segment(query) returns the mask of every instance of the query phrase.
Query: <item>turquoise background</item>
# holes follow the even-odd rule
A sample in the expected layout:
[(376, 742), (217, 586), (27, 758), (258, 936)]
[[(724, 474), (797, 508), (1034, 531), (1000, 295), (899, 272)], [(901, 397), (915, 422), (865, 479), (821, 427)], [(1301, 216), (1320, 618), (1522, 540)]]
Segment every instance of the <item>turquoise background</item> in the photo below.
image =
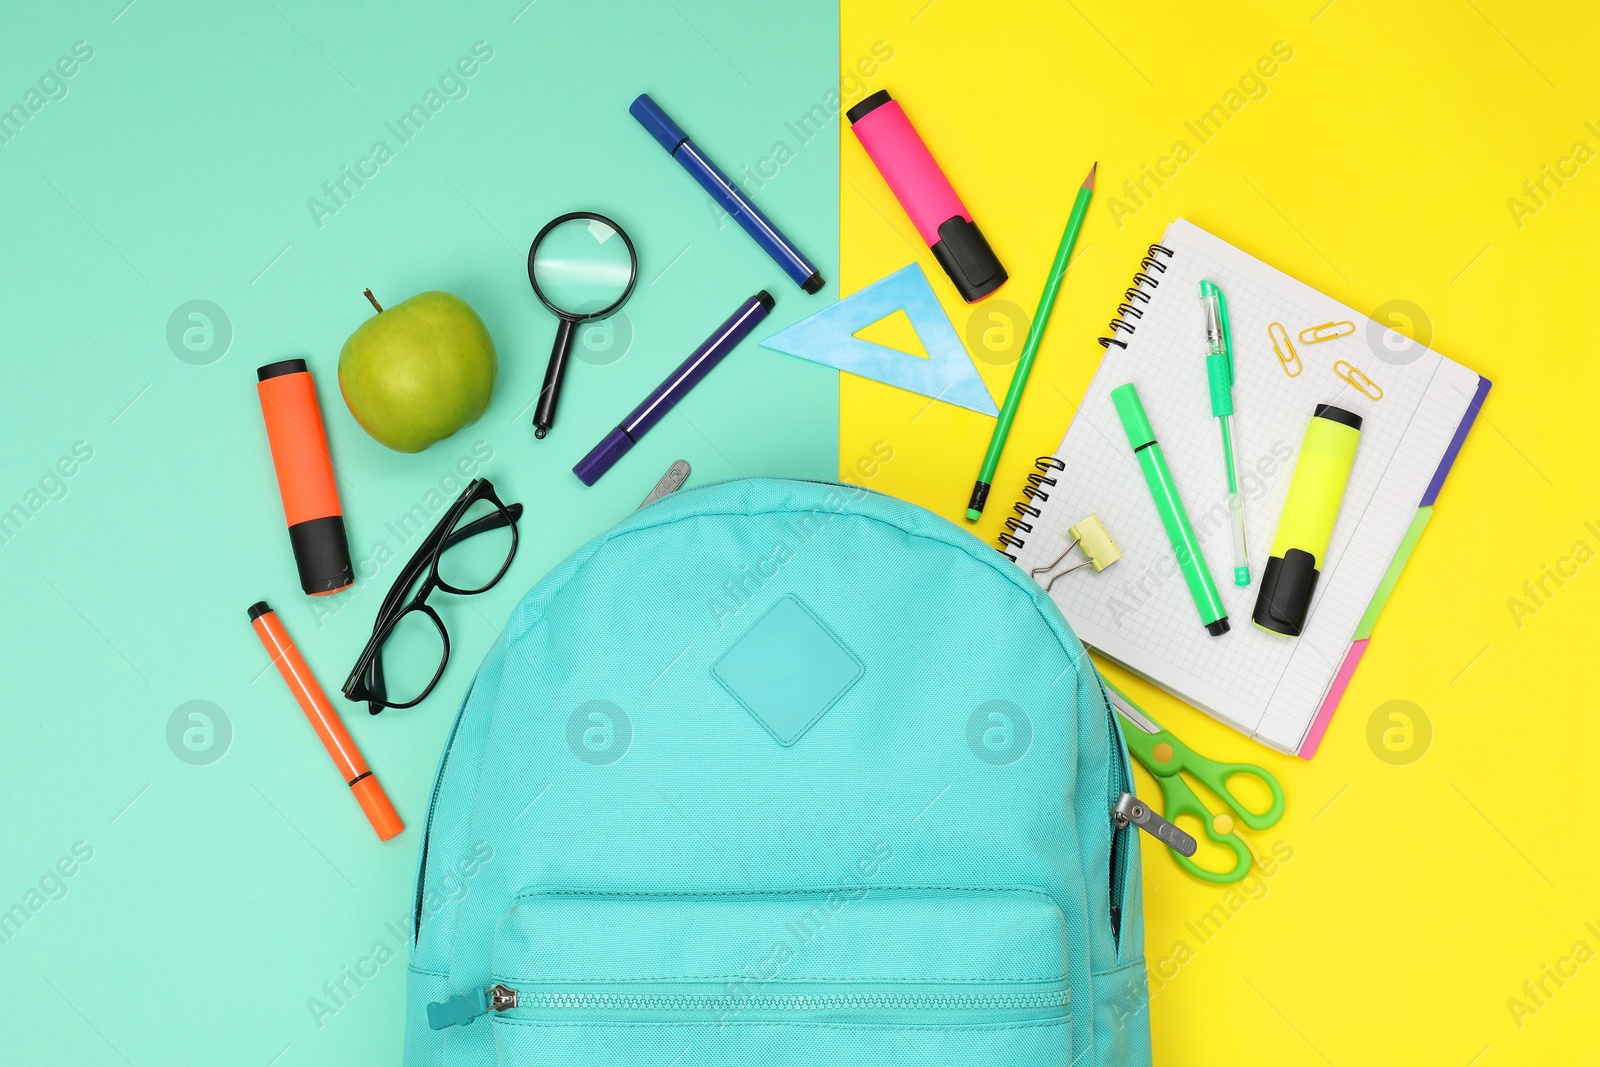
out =
[[(808, 142), (787, 126), (838, 89), (837, 10), (829, 3), (746, 6), (697, 0), (398, 5), (252, 0), (236, 5), (111, 0), (13, 9), (0, 42), (0, 109), (19, 102), (81, 40), (94, 52), (0, 149), (0, 290), (4, 316), (0, 512), (22, 504), (27, 521), (0, 531), (0, 640), (5, 662), (0, 784), (0, 1045), (7, 1063), (343, 1065), (397, 1061), (402, 1037), (404, 926), (428, 789), (452, 709), (514, 603), (553, 563), (630, 512), (674, 458), (690, 460), (693, 485), (737, 475), (835, 476), (837, 372), (759, 348), (756, 342), (836, 297), (838, 118)], [(418, 536), (389, 525), (418, 503), (426, 512), (458, 491), (459, 463), (526, 507), (519, 556), (500, 587), (478, 598), (436, 597), (456, 649), (440, 689), (420, 708), (374, 718), (338, 699), (352, 732), (410, 827), (390, 844), (378, 842), (248, 628), (246, 606), (271, 601), (330, 693), (367, 637), (375, 607)], [(335, 368), (342, 340), (369, 315), (365, 286), (389, 305), (426, 288), (452, 290), (477, 308), (499, 347), (501, 380), (480, 422), (417, 456), (388, 452), (357, 428), (338, 395)], [(574, 362), (553, 436), (536, 444), (528, 424), (555, 326), (526, 283), (526, 243), (545, 220), (578, 207), (612, 214), (639, 246), (640, 283), (626, 309), (627, 355)], [(350, 593), (315, 604), (299, 593), (253, 385), (258, 364), (303, 356), (316, 374), (357, 567), (383, 546)], [(821, 296), (805, 298), (626, 114), (629, 100), (647, 90), (731, 173), (790, 150), (757, 199), (829, 279)], [(571, 476), (571, 465), (744, 299), (763, 286), (779, 301), (770, 320), (592, 490)], [(232, 730), (220, 760), (191, 766), (168, 747), (168, 719), (194, 699), (215, 703)], [(181, 360), (168, 345), (168, 317), (191, 299), (215, 302), (232, 328), (230, 347)], [(406, 145), (386, 129), (481, 40), (494, 54)], [(382, 138), (394, 155), (319, 228), (306, 203)], [(318, 1023), (307, 1002), (341, 979), (348, 993)], [(19, 927), (2, 925), (13, 904), (28, 914)]]

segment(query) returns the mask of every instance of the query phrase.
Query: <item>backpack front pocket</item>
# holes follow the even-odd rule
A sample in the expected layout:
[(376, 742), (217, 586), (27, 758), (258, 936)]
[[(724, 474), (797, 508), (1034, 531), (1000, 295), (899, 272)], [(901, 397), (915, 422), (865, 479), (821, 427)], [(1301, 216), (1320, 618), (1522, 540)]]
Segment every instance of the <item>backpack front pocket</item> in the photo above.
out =
[(573, 1067), (679, 1064), (848, 1067), (897, 1063), (940, 1065), (1056, 1065), (1071, 1060), (1065, 923), (1051, 897), (1032, 890), (962, 890), (856, 887), (798, 891), (662, 894), (529, 891), (520, 895), (497, 928), (492, 979), (480, 1002), (492, 1018), (501, 1065), (567, 1064)]

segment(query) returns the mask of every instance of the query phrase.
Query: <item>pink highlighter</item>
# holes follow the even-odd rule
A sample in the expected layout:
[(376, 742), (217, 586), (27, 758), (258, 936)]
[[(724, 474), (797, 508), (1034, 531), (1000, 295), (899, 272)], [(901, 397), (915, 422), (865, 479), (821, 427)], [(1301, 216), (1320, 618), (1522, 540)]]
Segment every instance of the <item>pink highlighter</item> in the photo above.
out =
[(1007, 273), (899, 104), (884, 89), (870, 95), (846, 112), (853, 130), (919, 232), (966, 302), (974, 302), (997, 290), (1007, 279)]

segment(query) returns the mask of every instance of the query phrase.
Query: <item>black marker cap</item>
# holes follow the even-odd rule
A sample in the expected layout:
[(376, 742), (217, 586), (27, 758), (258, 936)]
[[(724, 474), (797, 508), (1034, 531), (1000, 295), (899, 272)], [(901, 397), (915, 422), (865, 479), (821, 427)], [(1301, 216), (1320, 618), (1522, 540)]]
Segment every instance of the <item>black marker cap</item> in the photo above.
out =
[(353, 584), (353, 570), (348, 551), (348, 542), (342, 516), (334, 515), (298, 523), (287, 528), (303, 591), (308, 595), (323, 595), (343, 589)]
[(1359, 431), (1363, 425), (1361, 416), (1342, 408), (1329, 404), (1318, 404), (1314, 412), (1314, 418), (1320, 418), (1344, 425)]
[(272, 378), (294, 373), (306, 372), (308, 368), (305, 359), (295, 358), (272, 363), (258, 368), (258, 381), (266, 381)]
[(1302, 631), (1319, 574), (1314, 556), (1301, 549), (1291, 548), (1281, 557), (1270, 557), (1265, 566), (1252, 618), (1256, 625), (1268, 631), (1296, 638)]
[(892, 98), (888, 90), (877, 90), (846, 111), (846, 116), (852, 125), (879, 107), (890, 102)]
[(976, 224), (957, 215), (939, 225), (940, 240), (930, 248), (966, 302), (974, 302), (995, 291), (1008, 279), (1008, 275)]

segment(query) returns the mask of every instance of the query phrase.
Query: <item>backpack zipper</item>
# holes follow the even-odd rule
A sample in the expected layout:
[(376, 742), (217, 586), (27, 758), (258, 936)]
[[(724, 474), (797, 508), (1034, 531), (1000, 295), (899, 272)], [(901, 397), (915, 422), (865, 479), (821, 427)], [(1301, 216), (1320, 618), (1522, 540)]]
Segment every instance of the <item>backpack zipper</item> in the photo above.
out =
[(563, 1009), (724, 1011), (915, 1010), (1011, 1010), (1064, 1007), (1068, 999), (1065, 988), (1058, 990), (1000, 993), (921, 992), (907, 993), (854, 991), (841, 993), (665, 993), (552, 991), (528, 994), (512, 991), (509, 1005), (491, 1010), (505, 1010), (512, 1007), (559, 1010)]
[(1112, 769), (1108, 792), (1112, 800), (1112, 817), (1113, 827), (1109, 849), (1111, 861), (1109, 914), (1113, 937), (1120, 944), (1122, 912), (1121, 903), (1125, 889), (1124, 861), (1123, 854), (1129, 843), (1125, 840), (1124, 825), (1117, 822), (1116, 811), (1117, 798), (1130, 792), (1133, 788), (1125, 743), (1104, 682), (1096, 673), (1096, 682), (1105, 701)]
[(1119, 830), (1127, 827), (1130, 823), (1147, 832), (1166, 845), (1184, 856), (1193, 856), (1197, 849), (1197, 841), (1175, 824), (1165, 819), (1131, 793), (1123, 793), (1117, 800), (1111, 811), (1113, 822)]
[(501, 984), (472, 993), (456, 995), (443, 1002), (430, 1003), (426, 1008), (430, 1029), (441, 1030), (470, 1022), (489, 1012), (501, 1012), (518, 1007), (518, 991)]
[(1111, 794), (1114, 798), (1110, 813), (1113, 827), (1110, 853), (1112, 862), (1110, 918), (1114, 937), (1120, 937), (1121, 915), (1120, 901), (1123, 888), (1121, 853), (1124, 845), (1122, 832), (1131, 824), (1143, 830), (1184, 856), (1193, 856), (1198, 849), (1195, 839), (1176, 825), (1155, 812), (1131, 792), (1133, 785), (1123, 764), (1125, 746), (1104, 682), (1100, 680), (1101, 694), (1106, 699), (1115, 768), (1112, 775)]
[(562, 1011), (683, 1011), (728, 1013), (746, 1011), (793, 1012), (873, 1010), (978, 1011), (1010, 1011), (1065, 1008), (1070, 1001), (1067, 988), (1005, 992), (967, 992), (945, 991), (902, 992), (712, 993), (583, 992), (564, 990), (517, 990), (502, 983), (474, 993), (460, 995), (428, 1007), (429, 1026), (437, 1030), (468, 1023), (483, 1015), (516, 1009)]

